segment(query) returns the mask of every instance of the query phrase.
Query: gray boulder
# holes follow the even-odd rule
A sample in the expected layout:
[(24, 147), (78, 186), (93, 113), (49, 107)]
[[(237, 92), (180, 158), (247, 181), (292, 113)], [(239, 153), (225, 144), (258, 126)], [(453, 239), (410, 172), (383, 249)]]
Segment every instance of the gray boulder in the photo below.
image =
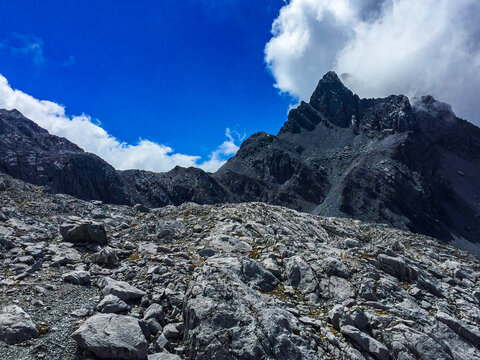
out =
[(172, 340), (177, 339), (180, 335), (181, 332), (180, 331), (177, 325), (172, 323), (167, 325), (166, 325), (163, 330), (163, 334), (168, 340)]
[(96, 263), (96, 264), (111, 268), (118, 264), (119, 260), (116, 250), (112, 248), (107, 246), (91, 256), (91, 258), (92, 262)]
[(454, 318), (443, 312), (438, 312), (436, 315), (436, 319), (441, 322), (445, 324), (460, 336), (468, 341), (472, 344), (478, 349), (480, 349), (480, 330), (477, 325), (476, 327), (467, 325), (466, 323), (461, 320)]
[(408, 266), (403, 258), (399, 257), (394, 257), (383, 254), (379, 254), (377, 258), (378, 264), (381, 269), (403, 281), (411, 281), (417, 278), (417, 272), (409, 266)]
[(139, 359), (144, 360), (147, 356), (147, 342), (141, 328), (138, 320), (132, 317), (112, 314), (98, 314), (89, 318), (72, 334), (72, 338), (76, 341), (78, 346), (93, 352), (96, 356), (106, 359)]
[(60, 244), (57, 246), (52, 244), (48, 247), (49, 251), (53, 252), (52, 261), (52, 265), (59, 266), (76, 263), (81, 260), (81, 254), (75, 249), (71, 247), (71, 244), (65, 244)]
[(163, 307), (159, 304), (154, 303), (147, 308), (144, 314), (144, 320), (153, 319), (157, 320), (161, 323), (164, 323), (165, 313)]
[(107, 241), (106, 232), (103, 224), (95, 222), (87, 221), (79, 222), (69, 223), (65, 223), (60, 226), (60, 232), (62, 236), (64, 241), (72, 243), (92, 243), (102, 245), (106, 245)]
[(77, 285), (89, 285), (90, 283), (90, 273), (87, 271), (74, 271), (63, 274), (62, 277), (63, 281)]
[(202, 257), (206, 258), (214, 256), (216, 253), (217, 252), (213, 249), (209, 248), (203, 248), (198, 251), (198, 254)]
[(150, 209), (144, 205), (142, 204), (135, 204), (133, 207), (136, 212), (141, 213), (149, 213), (150, 211)]
[(5, 306), (0, 313), (0, 340), (10, 345), (16, 344), (39, 336), (39, 332), (32, 321), (31, 318), (23, 309), (16, 305)]
[(181, 360), (181, 358), (179, 355), (171, 354), (167, 352), (162, 352), (160, 353), (159, 353), (148, 355), (148, 360)]
[(123, 281), (119, 281), (112, 279), (108, 277), (104, 277), (99, 281), (99, 285), (102, 289), (102, 294), (107, 295), (112, 294), (125, 301), (128, 300), (140, 299), (147, 293), (133, 286), (128, 283)]
[(286, 262), (285, 267), (289, 282), (291, 286), (305, 293), (310, 293), (315, 291), (318, 287), (315, 275), (309, 265), (299, 256), (293, 256)]
[(116, 313), (126, 311), (129, 309), (129, 306), (122, 300), (117, 297), (117, 296), (109, 294), (110, 295), (105, 296), (98, 304), (96, 308), (97, 308), (97, 310), (103, 313)]
[(375, 359), (382, 360), (390, 360), (390, 354), (388, 348), (384, 345), (378, 341), (367, 334), (362, 332), (356, 328), (350, 325), (346, 325), (341, 328), (342, 334), (356, 343), (357, 346), (363, 351), (370, 353)]
[(263, 291), (268, 292), (272, 291), (278, 283), (278, 279), (274, 275), (264, 268), (256, 261), (248, 258), (242, 258), (241, 263), (243, 276), (247, 282), (253, 283), (257, 286)]

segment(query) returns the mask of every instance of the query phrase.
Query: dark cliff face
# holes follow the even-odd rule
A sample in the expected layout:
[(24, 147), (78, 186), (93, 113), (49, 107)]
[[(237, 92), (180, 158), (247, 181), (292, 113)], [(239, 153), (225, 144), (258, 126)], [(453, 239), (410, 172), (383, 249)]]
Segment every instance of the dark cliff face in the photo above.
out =
[(26, 118), (19, 112), (15, 110), (10, 111), (0, 110), (0, 171), (31, 183), (50, 187), (56, 192), (67, 193), (82, 199), (99, 199), (109, 202), (122, 204), (126, 203), (122, 190), (122, 183), (115, 169), (96, 155), (85, 152), (77, 146), (64, 138), (51, 135), (45, 130)]
[(296, 145), (277, 137), (264, 133), (257, 133), (243, 143), (237, 155), (232, 158), (214, 174), (215, 178), (226, 185), (235, 196), (243, 201), (262, 201), (275, 204), (288, 206), (295, 209), (310, 210), (323, 199), (328, 184), (328, 180), (323, 169), (302, 158), (303, 149), (301, 145)]
[(186, 169), (178, 166), (168, 172), (162, 173), (156, 173), (148, 171), (136, 170), (118, 171), (125, 185), (125, 191), (129, 199), (129, 203), (141, 203), (149, 206), (158, 207), (168, 205), (179, 205), (186, 202), (194, 202), (200, 204), (212, 204), (224, 202), (229, 200), (229, 196), (224, 188), (213, 178), (201, 169), (191, 167)]
[(178, 167), (166, 173), (161, 174), (138, 170), (126, 171), (116, 171), (113, 167), (97, 156), (86, 152), (66, 139), (52, 135), (17, 111), (0, 110), (0, 171), (20, 179), (37, 185), (48, 186), (55, 192), (69, 194), (84, 200), (100, 200), (108, 203), (132, 205), (138, 203), (154, 207), (180, 204), (184, 202), (212, 203), (224, 201), (228, 198), (225, 191), (211, 176), (199, 169), (190, 168), (186, 169)]
[(85, 152), (65, 139), (52, 136), (16, 111), (0, 111), (0, 171), (30, 182), (51, 187), (54, 191), (67, 193), (83, 199), (96, 199), (119, 204), (141, 203), (153, 207), (190, 202), (205, 204), (230, 202), (261, 201), (328, 216), (351, 217), (365, 221), (386, 223), (449, 241), (480, 254), (480, 213), (480, 129), (456, 116), (448, 105), (427, 96), (411, 100), (401, 94), (379, 99), (361, 99), (344, 86), (335, 73), (329, 72), (321, 79), (309, 102), (303, 102), (289, 113), (287, 121), (276, 136), (264, 133), (255, 134), (245, 141), (237, 153), (213, 175), (199, 169), (178, 167), (166, 173), (155, 173), (139, 170), (117, 171), (98, 157)]
[[(448, 105), (427, 96), (410, 101), (403, 95), (394, 95), (379, 99), (360, 99), (344, 86), (334, 73), (328, 73), (319, 83), (308, 104), (303, 102), (289, 113), (288, 119), (277, 136), (268, 135), (268, 147), (266, 143), (267, 135), (255, 135), (248, 139), (235, 156), (218, 171), (242, 182), (235, 174), (239, 174), (266, 184), (262, 200), (324, 215), (347, 217), (373, 222), (382, 222), (449, 241), (480, 254), (480, 246), (470, 244), (480, 242), (480, 129), (456, 116)], [(286, 199), (282, 194), (285, 187), (289, 195)], [(281, 168), (280, 176), (271, 176)], [(290, 185), (278, 187), (278, 183)]]

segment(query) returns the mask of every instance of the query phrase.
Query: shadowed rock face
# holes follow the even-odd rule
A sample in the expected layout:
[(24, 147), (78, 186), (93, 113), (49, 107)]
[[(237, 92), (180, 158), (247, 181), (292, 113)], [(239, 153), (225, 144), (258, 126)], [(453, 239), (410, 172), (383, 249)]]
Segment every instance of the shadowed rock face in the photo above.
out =
[[(277, 135), (255, 134), (244, 143), (236, 155), (215, 174), (227, 174), (238, 182), (237, 174), (267, 183), (269, 196), (258, 199), (321, 215), (350, 217), (366, 221), (387, 223), (398, 227), (433, 236), (445, 241), (452, 241), (457, 245), (479, 254), (480, 222), (480, 129), (454, 115), (449, 105), (437, 101), (430, 96), (413, 99), (412, 103), (403, 95), (394, 95), (381, 99), (360, 99), (345, 87), (334, 73), (329, 72), (319, 83), (308, 104), (304, 102), (289, 113), (288, 120)], [(271, 176), (272, 172), (278, 174), (279, 168), (281, 176)], [(271, 186), (280, 182), (287, 185)]]
[(64, 138), (51, 135), (45, 130), (26, 118), (19, 112), (15, 110), (10, 111), (0, 110), (0, 170), (17, 178), (36, 184), (50, 187), (53, 191), (71, 194), (82, 199), (101, 199), (108, 202), (123, 204), (127, 204), (121, 190), (122, 184), (115, 169), (96, 155), (85, 152), (77, 146)]
[(186, 169), (178, 167), (166, 173), (161, 174), (145, 171), (116, 171), (113, 167), (97, 156), (86, 152), (66, 139), (52, 135), (16, 110), (0, 110), (0, 171), (36, 185), (48, 186), (55, 192), (69, 194), (84, 200), (101, 200), (108, 203), (133, 205), (137, 203), (142, 203), (148, 206), (163, 206), (171, 204), (177, 205), (185, 202), (212, 203), (224, 201), (228, 198), (224, 189), (206, 173), (199, 169), (192, 168)]
[(365, 221), (387, 223), (397, 227), (433, 236), (479, 254), (480, 222), (480, 129), (456, 116), (448, 105), (427, 96), (411, 100), (401, 94), (379, 99), (361, 99), (344, 86), (335, 73), (329, 72), (319, 82), (309, 102), (303, 102), (289, 113), (287, 121), (276, 136), (264, 133), (255, 134), (245, 141), (238, 152), (213, 175), (198, 169), (178, 167), (166, 173), (154, 173), (140, 170), (118, 171), (94, 155), (86, 153), (67, 140), (53, 136), (16, 112), (1, 110), (0, 115), (0, 171), (30, 182), (51, 187), (54, 191), (67, 193), (83, 199), (97, 199), (112, 203), (132, 205), (138, 203), (153, 207), (190, 202), (208, 204), (229, 202), (260, 201), (327, 216), (351, 217)]

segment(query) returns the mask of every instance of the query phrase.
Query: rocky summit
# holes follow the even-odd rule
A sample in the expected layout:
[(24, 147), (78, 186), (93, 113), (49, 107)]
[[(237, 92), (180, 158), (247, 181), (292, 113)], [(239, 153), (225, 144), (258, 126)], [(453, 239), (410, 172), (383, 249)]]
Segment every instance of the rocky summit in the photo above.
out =
[(350, 219), (320, 216), (259, 202), (235, 204), (199, 205), (191, 202), (160, 208), (107, 204), (97, 200), (86, 201), (62, 194), (54, 194), (50, 187), (37, 186), (0, 174), (0, 359), (171, 359), (344, 359), (369, 360), (446, 359), (467, 360), (480, 359), (480, 259), (429, 237), (382, 225), (377, 225)]
[(213, 174), (194, 168), (176, 168), (164, 174), (138, 170), (118, 171), (97, 156), (87, 153), (67, 140), (52, 135), (16, 111), (0, 110), (0, 171), (33, 184), (48, 186), (55, 192), (69, 194), (84, 200), (99, 200), (109, 203), (156, 207), (193, 202), (200, 204), (232, 203), (258, 201), (325, 216), (344, 217), (385, 224), (434, 237), (480, 256), (480, 129), (455, 115), (449, 105), (426, 96), (410, 100), (401, 94), (378, 99), (361, 99), (346, 87), (335, 73), (329, 72), (319, 82), (308, 103), (303, 102), (289, 113), (287, 121), (276, 136), (265, 133), (254, 134), (243, 143), (236, 155)]

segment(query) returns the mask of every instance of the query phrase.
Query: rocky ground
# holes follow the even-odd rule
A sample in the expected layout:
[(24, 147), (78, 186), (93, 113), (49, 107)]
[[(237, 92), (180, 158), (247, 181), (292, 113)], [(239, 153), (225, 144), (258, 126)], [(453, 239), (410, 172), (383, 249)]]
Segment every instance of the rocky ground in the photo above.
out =
[(207, 359), (480, 359), (480, 262), (477, 258), (424, 236), (352, 220), (320, 217), (260, 203), (229, 204), (213, 206), (188, 203), (156, 209), (103, 204), (97, 201), (85, 202), (66, 195), (53, 195), (47, 188), (33, 186), (0, 174), (0, 359)]

